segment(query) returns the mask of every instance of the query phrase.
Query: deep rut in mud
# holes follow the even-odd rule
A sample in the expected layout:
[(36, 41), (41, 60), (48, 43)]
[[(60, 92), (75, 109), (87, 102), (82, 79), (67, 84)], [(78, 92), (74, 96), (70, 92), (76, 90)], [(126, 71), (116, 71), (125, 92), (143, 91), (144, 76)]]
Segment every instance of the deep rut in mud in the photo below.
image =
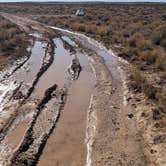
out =
[[(22, 62), (22, 65), (17, 66), (15, 71), (5, 79), (5, 82), (1, 81), (6, 87), (2, 93), (3, 102), (1, 110), (1, 115), (8, 115), (6, 116), (1, 116), (2, 121), (1, 128), (0, 164), (5, 165), (36, 165), (43, 150), (42, 158), (39, 163), (39, 165), (47, 160), (48, 155), (44, 155), (47, 151), (51, 151), (51, 148), (55, 148), (61, 144), (59, 141), (63, 140), (67, 140), (66, 133), (71, 129), (70, 138), (61, 149), (60, 159), (62, 162), (66, 157), (77, 156), (70, 161), (75, 161), (75, 165), (80, 164), (85, 166), (86, 154), (85, 136), (86, 124), (86, 111), (88, 107), (90, 98), (93, 88), (93, 84), (94, 80), (92, 72), (88, 62), (88, 58), (83, 54), (79, 50), (74, 42), (66, 36), (60, 38), (56, 38), (41, 42), (42, 34), (34, 33), (35, 40), (31, 52), (31, 56), (27, 58), (25, 62)], [(74, 54), (79, 60), (83, 69), (78, 80), (72, 81), (69, 74), (67, 72), (67, 68), (71, 62)], [(63, 112), (57, 126), (56, 124), (63, 109)], [(53, 162), (59, 162), (59, 158), (54, 158)], [(57, 142), (49, 143), (56, 138)], [(77, 146), (73, 146), (73, 138)], [(51, 136), (51, 137), (47, 144), (47, 139)], [(10, 87), (6, 84), (13, 84)], [(56, 126), (56, 130), (53, 132), (54, 127)], [(61, 156), (65, 151), (65, 155)]]

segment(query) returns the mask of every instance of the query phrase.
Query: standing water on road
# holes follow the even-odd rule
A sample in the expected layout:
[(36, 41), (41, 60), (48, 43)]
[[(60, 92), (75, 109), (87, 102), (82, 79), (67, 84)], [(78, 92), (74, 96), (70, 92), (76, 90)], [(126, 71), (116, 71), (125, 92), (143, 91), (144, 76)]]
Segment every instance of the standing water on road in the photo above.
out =
[(42, 64), (42, 62), (45, 52), (46, 43), (43, 43), (39, 41), (35, 41), (34, 45), (31, 51), (31, 55), (27, 62), (18, 70), (12, 75), (10, 79), (13, 80), (23, 81), (24, 83), (28, 83), (32, 82), (32, 81), (36, 75), (40, 68)]
[[(81, 166), (85, 165), (86, 159), (86, 146), (85, 142), (86, 124), (87, 110), (89, 105), (90, 99), (92, 93), (95, 80), (89, 64), (88, 63), (88, 59), (85, 55), (80, 53), (76, 53), (77, 57), (81, 63), (82, 69), (80, 76), (78, 80), (74, 81), (69, 89), (67, 100), (64, 109), (52, 135), (48, 140), (48, 141), (41, 157), (38, 164), (40, 166), (46, 166), (44, 165), (53, 166), (59, 165), (66, 166), (66, 164), (69, 166)], [(59, 63), (57, 67), (59, 67), (59, 71), (60, 76), (57, 77), (61, 78), (64, 71), (60, 71), (63, 67), (67, 67), (70, 61), (72, 59), (68, 56), (69, 60), (66, 64), (67, 66), (61, 66), (62, 64), (64, 65), (66, 60), (62, 58), (67, 58), (66, 55), (62, 55), (62, 49), (58, 51), (61, 54), (57, 54), (55, 60), (55, 64)], [(56, 78), (56, 73), (54, 77)], [(60, 62), (63, 60), (63, 63)]]
[(43, 75), (40, 79), (34, 92), (36, 96), (42, 97), (46, 89), (56, 83), (58, 86), (62, 88), (65, 83), (66, 80), (68, 75), (67, 74), (67, 68), (70, 63), (72, 59), (72, 55), (71, 57), (69, 50), (68, 52), (63, 46), (63, 43), (61, 39), (57, 38), (55, 38), (54, 41), (55, 46), (54, 61), (53, 63)]
[[(54, 60), (50, 67), (41, 76), (39, 80), (35, 86), (35, 89), (32, 94), (38, 98), (42, 98), (46, 90), (53, 85), (56, 84), (58, 85), (58, 89), (65, 87), (68, 89), (68, 93), (66, 103), (60, 117), (52, 134), (47, 143), (40, 160), (38, 164), (41, 165), (46, 165), (55, 166), (55, 164), (66, 165), (66, 160), (68, 160), (68, 165), (70, 166), (85, 165), (86, 159), (86, 146), (85, 142), (86, 128), (86, 123), (87, 111), (89, 104), (94, 85), (95, 79), (92, 72), (88, 61), (88, 57), (77, 50), (75, 56), (79, 59), (82, 69), (82, 70), (78, 79), (73, 81), (67, 70), (73, 58), (69, 50), (64, 49), (63, 41), (59, 38), (55, 38), (54, 41), (55, 47), (54, 56)], [(39, 41), (35, 41), (31, 56), (26, 63), (13, 74), (10, 78), (10, 80), (18, 80), (23, 82), (23, 84), (29, 84), (33, 81), (40, 69), (42, 64), (45, 53), (46, 44)], [(31, 118), (25, 116), (16, 127), (7, 134), (3, 142), (5, 145), (3, 146), (11, 145), (14, 149), (19, 146), (24, 137), (25, 132), (29, 126), (28, 124)], [(70, 44), (73, 43), (71, 39), (65, 37)], [(35, 110), (28, 107), (26, 108), (31, 110), (31, 112)], [(48, 120), (47, 113), (45, 119)], [(39, 124), (44, 123), (44, 121), (40, 123)], [(40, 125), (39, 128), (43, 128)]]

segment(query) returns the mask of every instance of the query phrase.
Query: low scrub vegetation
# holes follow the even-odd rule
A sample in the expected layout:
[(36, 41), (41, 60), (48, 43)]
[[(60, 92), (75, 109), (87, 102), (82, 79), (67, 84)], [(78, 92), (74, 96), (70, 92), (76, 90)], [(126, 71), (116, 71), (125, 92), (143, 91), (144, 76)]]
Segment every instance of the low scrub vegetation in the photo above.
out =
[(15, 60), (14, 59), (24, 55), (25, 54), (28, 42), (28, 38), (24, 32), (19, 29), (17, 25), (12, 23), (1, 16), (0, 17), (0, 54), (1, 60), (0, 62), (4, 60), (2, 59), (9, 58), (9, 56), (11, 60)]

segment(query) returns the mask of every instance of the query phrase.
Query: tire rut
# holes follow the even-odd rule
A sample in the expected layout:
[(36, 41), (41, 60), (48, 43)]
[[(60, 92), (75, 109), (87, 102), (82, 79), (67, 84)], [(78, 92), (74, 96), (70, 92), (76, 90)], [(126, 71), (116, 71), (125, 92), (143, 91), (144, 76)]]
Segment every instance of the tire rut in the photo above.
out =
[(21, 100), (19, 97), (17, 100), (18, 93), (21, 88), (23, 84), (23, 82), (21, 82), (17, 88), (13, 91), (13, 93), (9, 99), (9, 104), (11, 101), (11, 105), (13, 103), (17, 103), (17, 104), (14, 111), (14, 116), (10, 117), (6, 123), (5, 125), (4, 123), (2, 130), (0, 132), (2, 136), (1, 137), (1, 141), (3, 140), (5, 136), (8, 132), (10, 128), (13, 124), (16, 118), (18, 118), (20, 113), (22, 112), (21, 109), (24, 104), (26, 104), (27, 101), (29, 97), (30, 97), (34, 90), (36, 85), (37, 85), (38, 81), (40, 78), (44, 73), (51, 65), (54, 60), (54, 44), (52, 39), (49, 39), (49, 43), (47, 45), (45, 52), (45, 54), (42, 65), (33, 82), (30, 88), (28, 89), (26, 94), (24, 95), (26, 96), (21, 96)]
[[(29, 126), (30, 126), (27, 130), (25, 134), (24, 138), (18, 149), (15, 153), (11, 161), (11, 165), (27, 165), (29, 166), (36, 165), (48, 138), (52, 132), (58, 119), (60, 115), (60, 111), (62, 110), (65, 101), (64, 96), (67, 92), (58, 91), (57, 88), (58, 88), (56, 84), (46, 90), (44, 97), (41, 101), (36, 108), (36, 111)], [(42, 118), (45, 118), (45, 114), (47, 114), (45, 121), (42, 120)], [(45, 126), (40, 127), (43, 122), (44, 122), (44, 125)], [(51, 106), (48, 105), (50, 104)]]

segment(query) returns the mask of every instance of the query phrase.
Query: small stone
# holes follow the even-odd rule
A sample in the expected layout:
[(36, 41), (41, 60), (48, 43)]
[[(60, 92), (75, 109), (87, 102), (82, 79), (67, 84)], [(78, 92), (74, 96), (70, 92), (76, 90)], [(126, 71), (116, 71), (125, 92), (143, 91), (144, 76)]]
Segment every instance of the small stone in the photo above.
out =
[(128, 118), (132, 119), (134, 116), (131, 112), (129, 115), (128, 113)]

